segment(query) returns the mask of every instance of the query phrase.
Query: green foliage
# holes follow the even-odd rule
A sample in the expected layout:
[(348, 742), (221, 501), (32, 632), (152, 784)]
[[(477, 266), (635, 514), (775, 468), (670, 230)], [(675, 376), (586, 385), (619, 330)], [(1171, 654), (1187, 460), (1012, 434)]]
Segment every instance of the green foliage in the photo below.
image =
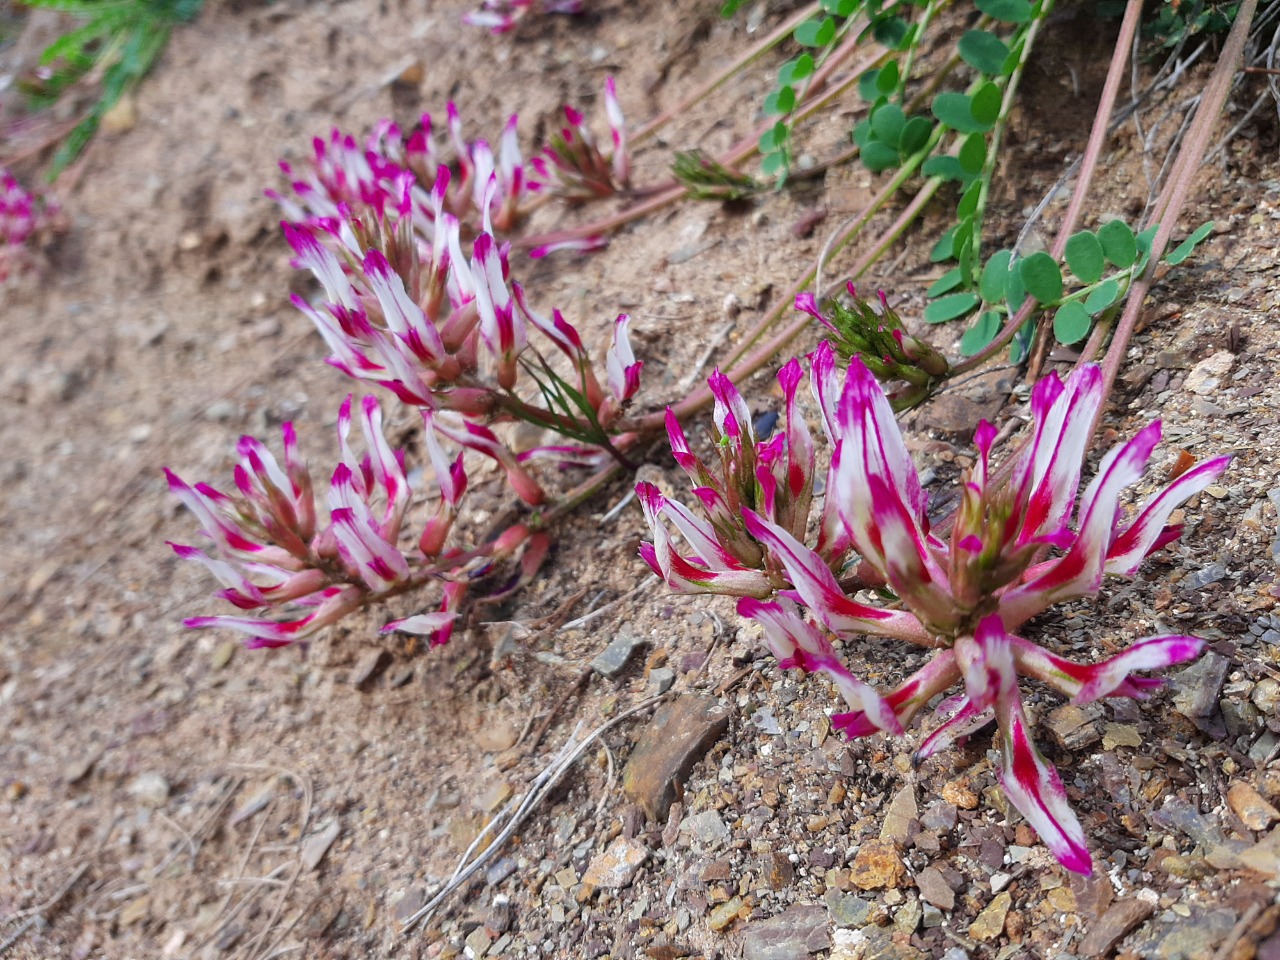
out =
[(1219, 33), (1228, 30), (1238, 14), (1240, 6), (1239, 0), (1228, 2), (1217, 2), (1202, 0), (1164, 0), (1144, 27), (1144, 32), (1161, 42), (1166, 48), (1177, 45), (1187, 38), (1203, 33)]
[(42, 54), (41, 65), (53, 68), (51, 75), (38, 81), (25, 81), (22, 86), (37, 107), (53, 104), (68, 88), (94, 71), (100, 73), (100, 96), (93, 106), (64, 139), (54, 156), (49, 176), (54, 178), (73, 161), (96, 132), (104, 115), (148, 72), (166, 44), (173, 25), (193, 20), (204, 0), (27, 0), (27, 6), (54, 10), (80, 17), (86, 22), (51, 43)]
[[(1029, 294), (1040, 311), (1053, 312), (1053, 330), (1056, 341), (1068, 346), (1086, 339), (1096, 320), (1116, 308), (1135, 277), (1145, 271), (1156, 226), (1136, 235), (1123, 221), (1112, 220), (1095, 232), (1084, 230), (1073, 235), (1066, 244), (1063, 265), (1043, 251), (1015, 260), (1011, 251), (1003, 250), (992, 255), (982, 268), (976, 294), (950, 293), (935, 300), (925, 309), (925, 319), (936, 322), (965, 316), (981, 308), (981, 312), (962, 337), (961, 352), (968, 356), (978, 353), (993, 340), (1009, 317), (1015, 315)], [(1162, 259), (1169, 264), (1181, 263), (1212, 233), (1212, 222), (1200, 226)], [(1017, 363), (1030, 343), (1021, 330), (1010, 352)], [(1068, 289), (1067, 271), (1080, 283)], [(966, 296), (975, 297), (968, 309), (960, 310)], [(940, 279), (929, 292), (939, 287)]]

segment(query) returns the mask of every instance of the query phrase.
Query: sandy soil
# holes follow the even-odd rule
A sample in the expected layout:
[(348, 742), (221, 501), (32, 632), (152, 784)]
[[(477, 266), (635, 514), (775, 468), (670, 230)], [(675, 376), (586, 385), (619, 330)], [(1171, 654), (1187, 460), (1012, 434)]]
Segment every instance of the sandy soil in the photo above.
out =
[[(779, 673), (727, 604), (668, 596), (634, 556), (644, 523), (634, 508), (603, 518), (627, 490), (621, 483), (579, 513), (536, 583), (436, 652), (377, 636), (384, 619), (420, 610), (422, 599), (356, 618), (305, 648), (245, 652), (227, 635), (184, 631), (181, 617), (215, 610), (208, 582), (171, 556), (163, 540), (190, 541), (194, 524), (167, 494), (160, 468), (224, 483), (239, 433), (267, 436), (291, 418), (315, 464), (329, 461), (336, 405), (351, 385), (322, 363), (323, 344), (287, 301), (300, 288), (263, 187), (278, 186), (274, 165), (335, 124), (359, 134), (386, 115), (405, 123), (456, 99), (471, 135), (496, 132), (518, 110), (527, 149), (563, 102), (596, 105), (604, 75), (616, 72), (627, 116), (646, 119), (750, 42), (708, 2), (608, 2), (584, 20), (549, 18), (502, 39), (459, 26), (463, 3), (211, 0), (197, 23), (180, 31), (136, 100), (136, 124), (95, 144), (67, 207), (71, 229), (47, 254), (48, 270), (4, 292), (0, 378), (0, 730), (0, 942), (16, 957), (526, 956), (737, 956), (771, 917), (807, 917), (838, 957), (1069, 956), (1115, 903), (1151, 906), (1119, 949), (1143, 957), (1269, 956), (1278, 856), (1265, 841), (1272, 815), (1244, 805), (1243, 783), (1273, 802), (1280, 796), (1280, 614), (1273, 618), (1277, 505), (1280, 185), (1274, 118), (1246, 131), (1205, 174), (1188, 223), (1219, 222), (1202, 255), (1160, 284), (1106, 425), (1123, 437), (1156, 415), (1167, 425), (1157, 474), (1185, 451), (1238, 456), (1222, 487), (1188, 505), (1184, 540), (1098, 602), (1043, 617), (1035, 629), (1068, 649), (1112, 648), (1160, 630), (1195, 632), (1213, 642), (1210, 663), (1146, 705), (1108, 704), (1059, 737), (1042, 732), (1101, 860), (1095, 880), (1070, 879), (999, 800), (986, 739), (913, 772), (910, 740), (845, 743), (827, 733), (828, 690)], [(743, 305), (723, 349), (815, 258), (828, 228), (859, 207), (874, 185), (866, 171), (844, 168), (744, 208), (689, 202), (634, 225), (600, 255), (520, 265), (537, 304), (562, 307), (601, 345), (618, 310), (630, 311), (645, 364), (644, 407), (668, 402), (709, 341), (727, 326), (726, 297)], [(568, 739), (640, 701), (664, 653), (680, 691), (700, 691), (730, 708), (730, 730), (695, 769), (671, 823), (647, 824), (615, 782), (648, 714), (617, 725), (574, 767), (505, 852), (510, 867), (466, 885), (420, 933), (402, 940), (398, 924), (443, 881), (486, 817), (529, 783)], [(1085, 137), (1101, 55), (1067, 22), (1049, 49), (1077, 49), (1033, 70), (1010, 136), (1013, 164), (995, 201), (995, 233), (1012, 235)], [(769, 80), (763, 68), (680, 118), (636, 157), (640, 182), (660, 179), (671, 147), (725, 147), (748, 132)], [(908, 421), (938, 496), (953, 484), (968, 441), (936, 430), (953, 395)], [(1118, 141), (1095, 212), (1133, 215), (1147, 195), (1142, 160), (1129, 130)], [(584, 891), (584, 870), (616, 836), (645, 845), (649, 859), (626, 888)], [(892, 256), (874, 279), (916, 317), (930, 276), (916, 254), (946, 211), (939, 207), (898, 267)], [(891, 887), (859, 888), (850, 874), (859, 850), (880, 839), (890, 805), (901, 815), (889, 837), (908, 870)], [(644, 638), (646, 653), (614, 681), (581, 670), (623, 628)], [(871, 644), (845, 653), (864, 677), (888, 683), (912, 667), (902, 651)], [(605, 614), (573, 630), (537, 628), (586, 586), (568, 617), (625, 597)], [(820, 158), (837, 148), (849, 114), (807, 132), (805, 146)], [(1201, 393), (1196, 365), (1225, 350), (1228, 373)], [(377, 648), (392, 659), (368, 684), (351, 681)], [(954, 895), (947, 911), (925, 897), (934, 869)], [(777, 405), (763, 376), (747, 386), (754, 410)], [(492, 476), (479, 484), (482, 506), (502, 510), (502, 489)], [(1035, 696), (1038, 717), (1068, 727), (1053, 696)], [(552, 206), (538, 212), (531, 230), (582, 215)], [(1176, 704), (1209, 688), (1204, 716), (1185, 717)], [(791, 229), (818, 208), (828, 220), (806, 239)], [(401, 413), (388, 432), (410, 437), (413, 416)], [(674, 484), (669, 459), (653, 449), (650, 460)]]

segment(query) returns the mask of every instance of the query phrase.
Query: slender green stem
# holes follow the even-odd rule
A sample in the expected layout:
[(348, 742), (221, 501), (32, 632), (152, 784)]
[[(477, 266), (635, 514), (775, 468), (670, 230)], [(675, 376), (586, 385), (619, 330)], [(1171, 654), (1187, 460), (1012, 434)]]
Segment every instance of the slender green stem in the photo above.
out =
[(902, 63), (899, 79), (902, 93), (901, 104), (906, 111), (906, 88), (920, 45), (918, 41), (924, 34), (935, 15), (945, 6), (949, 4), (951, 0), (929, 0), (918, 22), (916, 34), (917, 42), (912, 44), (908, 49)]
[(980, 186), (976, 208), (974, 212), (973, 241), (973, 259), (976, 269), (980, 269), (982, 229), (986, 206), (1002, 139), (1023, 73), (1030, 58), (1030, 54), (1041, 27), (1052, 11), (1054, 0), (1043, 0), (1039, 13), (1027, 27), (1016, 67), (1009, 76), (1004, 89), (1000, 110), (992, 131), (980, 177)]
[[(1130, 0), (1116, 45), (1078, 178), (1068, 210), (1051, 249), (1055, 259), (1061, 257), (1067, 240), (1076, 225), (1105, 141), (1116, 96), (1127, 64), (1133, 36), (1141, 16), (1142, 0)], [(1014, 337), (1036, 308), (1035, 299), (1027, 297), (1015, 315), (1010, 318), (996, 337), (978, 353), (953, 367), (950, 376), (962, 375), (980, 366), (1005, 347)]]

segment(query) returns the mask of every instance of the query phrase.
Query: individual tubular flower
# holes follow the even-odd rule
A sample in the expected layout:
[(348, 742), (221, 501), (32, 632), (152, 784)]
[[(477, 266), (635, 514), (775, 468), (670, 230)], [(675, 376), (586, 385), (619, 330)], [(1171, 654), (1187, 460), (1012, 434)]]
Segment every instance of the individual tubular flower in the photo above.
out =
[[(640, 555), (655, 573), (673, 589), (683, 592), (702, 592), (741, 596), (766, 597), (773, 591), (773, 585), (766, 574), (745, 564), (722, 545), (712, 526), (696, 517), (684, 505), (666, 499), (654, 484), (643, 482), (636, 485), (637, 496), (653, 536), (653, 543), (641, 543)], [(690, 556), (680, 555), (672, 542), (664, 523), (668, 520), (678, 529), (693, 552)]]
[[(225, 587), (218, 595), (240, 609), (293, 616), (293, 620), (218, 616), (188, 618), (188, 627), (223, 627), (249, 634), (249, 647), (280, 646), (306, 637), (408, 580), (410, 564), (396, 546), (409, 495), (401, 454), (390, 449), (383, 436), (380, 406), (369, 396), (360, 403), (359, 421), (367, 452), (359, 458), (349, 444), (353, 415), (352, 397), (346, 398), (339, 415), (338, 430), (341, 459), (334, 471), (328, 497), (330, 512), (327, 523), (319, 523), (309, 472), (299, 457), (292, 424), (283, 425), (284, 463), (282, 467), (265, 445), (250, 437), (242, 438), (237, 447), (241, 459), (234, 472), (238, 496), (229, 496), (206, 484), (190, 485), (166, 469), (170, 489), (197, 518), (201, 533), (214, 542), (217, 558), (189, 545), (169, 544), (180, 557), (203, 564)], [(298, 607), (312, 611), (300, 617)]]
[[(808, 433), (793, 433), (796, 370), (782, 377), (788, 408), (787, 452), (754, 442), (749, 453), (740, 447), (742, 410), (720, 382), (712, 382), (722, 469), (717, 476), (692, 454), (678, 425), (671, 430), (673, 453), (697, 488), (718, 496), (700, 496), (707, 519), (676, 511), (653, 490), (639, 491), (655, 539), (641, 553), (672, 587), (741, 595), (736, 583), (716, 576), (734, 564), (761, 571), (783, 605), (743, 601), (739, 611), (761, 623), (779, 662), (840, 677), (824, 629), (848, 641), (862, 634), (899, 638), (933, 650), (929, 662), (897, 687), (870, 700), (857, 688), (853, 711), (831, 717), (833, 726), (852, 738), (908, 725), (925, 705), (962, 681), (963, 693), (939, 704), (935, 726), (915, 754), (921, 761), (995, 720), (1003, 759), (999, 778), (1009, 798), (1067, 869), (1088, 873), (1091, 863), (1080, 826), (1068, 805), (1060, 777), (1032, 743), (1018, 688), (1018, 676), (1035, 677), (1079, 704), (1105, 697), (1145, 698), (1162, 681), (1134, 674), (1194, 660), (1204, 645), (1194, 637), (1172, 636), (1147, 638), (1098, 663), (1076, 663), (1016, 634), (1023, 623), (1055, 602), (1096, 594), (1106, 574), (1132, 576), (1144, 557), (1177, 538), (1181, 528), (1166, 525), (1175, 507), (1222, 475), (1230, 457), (1217, 457), (1198, 465), (1149, 499), (1128, 522), (1120, 505), (1121, 492), (1141, 477), (1161, 432), (1157, 421), (1106, 455), (1082, 497), (1077, 495), (1093, 414), (1102, 401), (1101, 372), (1086, 364), (1064, 383), (1052, 373), (1032, 390), (1030, 437), (1002, 487), (991, 462), (996, 430), (984, 421), (975, 432), (976, 462), (962, 480), (960, 502), (946, 540), (931, 530), (925, 494), (893, 416), (891, 403), (871, 368), (855, 355), (841, 384), (830, 345), (823, 343), (811, 357), (811, 382), (832, 451), (816, 548), (806, 543), (806, 518), (792, 518), (789, 529), (759, 509), (775, 502), (764, 494), (754, 506), (736, 503), (749, 544), (762, 559), (743, 565), (746, 548), (736, 544), (721, 491), (738, 483), (735, 466), (753, 456), (759, 470), (787, 460), (801, 476), (809, 456)], [(841, 576), (856, 566), (865, 582), (884, 584), (897, 600), (888, 609), (853, 598)], [(694, 552), (681, 568), (661, 518), (670, 518)], [(787, 601), (802, 603), (818, 623), (805, 623)]]
[(549, 143), (540, 154), (531, 158), (529, 162), (538, 178), (530, 184), (530, 189), (545, 190), (554, 186), (555, 192), (568, 199), (583, 200), (611, 196), (623, 191), (630, 185), (630, 163), (624, 117), (620, 108), (614, 78), (608, 77), (605, 85), (604, 104), (611, 135), (612, 148), (608, 157), (602, 153), (582, 113), (567, 105), (563, 108), (567, 124), (557, 133), (551, 135)]
[(896, 312), (890, 309), (884, 291), (878, 291), (879, 313), (865, 300), (858, 296), (855, 286), (850, 281), (847, 285), (850, 302), (847, 306), (837, 298), (828, 302), (826, 312), (820, 309), (813, 293), (797, 294), (795, 307), (814, 317), (835, 336), (832, 345), (838, 354), (846, 360), (857, 355), (878, 380), (886, 384), (901, 384), (888, 396), (894, 410), (905, 410), (923, 401), (949, 369), (948, 361), (931, 344), (910, 334)]
[(466, 491), (468, 479), (463, 464), (463, 457), (461, 452), (451, 463), (437, 437), (433, 413), (423, 409), (424, 428), (424, 440), (440, 494), (440, 499), (436, 514), (426, 522), (418, 544), (425, 557), (434, 558), (441, 553), (458, 512), (461, 500)]
[(615, 321), (611, 343), (606, 355), (605, 366), (610, 396), (602, 399), (597, 408), (597, 416), (602, 426), (607, 427), (613, 423), (638, 390), (643, 362), (637, 361), (629, 339), (630, 316), (621, 313)]

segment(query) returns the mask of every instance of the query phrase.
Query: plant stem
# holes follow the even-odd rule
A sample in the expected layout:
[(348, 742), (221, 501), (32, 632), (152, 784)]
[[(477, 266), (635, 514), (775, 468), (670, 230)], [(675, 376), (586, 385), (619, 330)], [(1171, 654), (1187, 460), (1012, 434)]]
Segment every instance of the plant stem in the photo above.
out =
[(1040, 29), (1052, 11), (1054, 0), (1044, 0), (1039, 13), (1027, 27), (1016, 67), (1009, 76), (1004, 90), (999, 114), (994, 125), (980, 177), (981, 185), (973, 218), (973, 256), (975, 267), (980, 272), (982, 228), (991, 182), (999, 155), (1000, 145), (1021, 79)]
[[(1059, 259), (1079, 217), (1107, 135), (1114, 104), (1125, 70), (1134, 32), (1140, 19), (1142, 0), (1130, 0), (1109, 69), (1080, 171), (1067, 213), (1051, 248), (1053, 258)], [(1004, 348), (1014, 337), (1036, 308), (1036, 301), (1029, 295), (994, 339), (978, 353), (953, 367), (950, 376), (956, 376), (974, 370)]]
[(814, 2), (807, 5), (719, 73), (676, 104), (647, 122), (631, 135), (632, 144), (636, 144), (651, 136), (673, 118), (699, 102), (784, 39), (801, 23), (818, 10), (818, 3)]
[[(1219, 59), (1205, 88), (1191, 128), (1180, 149), (1169, 179), (1154, 208), (1151, 219), (1159, 219), (1159, 227), (1152, 241), (1147, 267), (1142, 276), (1130, 287), (1124, 310), (1102, 364), (1104, 397), (1110, 395), (1147, 293), (1153, 283), (1155, 273), (1210, 143), (1214, 128), (1230, 92), (1233, 78), (1242, 57), (1250, 26), (1256, 12), (1257, 0), (1243, 0)], [(1095, 434), (1103, 412), (1101, 407), (1093, 413), (1093, 430)]]
[[(686, 196), (688, 192), (686, 187), (673, 181), (668, 183), (639, 189), (639, 193), (652, 194), (647, 200), (590, 223), (559, 232), (522, 237), (512, 242), (516, 248), (527, 249), (577, 239), (588, 236), (609, 234), (630, 222), (657, 211)], [(751, 134), (741, 140), (726, 152), (714, 158), (715, 162), (730, 169), (735, 169), (758, 151), (759, 137), (777, 121), (769, 118), (756, 127)], [(834, 54), (815, 74), (808, 92), (816, 96), (822, 90), (826, 80), (844, 58)], [(862, 61), (852, 69), (851, 75), (855, 79), (885, 56), (882, 52)], [(848, 82), (837, 88), (842, 91), (847, 88)], [(810, 113), (801, 111), (802, 117), (807, 117)]]

